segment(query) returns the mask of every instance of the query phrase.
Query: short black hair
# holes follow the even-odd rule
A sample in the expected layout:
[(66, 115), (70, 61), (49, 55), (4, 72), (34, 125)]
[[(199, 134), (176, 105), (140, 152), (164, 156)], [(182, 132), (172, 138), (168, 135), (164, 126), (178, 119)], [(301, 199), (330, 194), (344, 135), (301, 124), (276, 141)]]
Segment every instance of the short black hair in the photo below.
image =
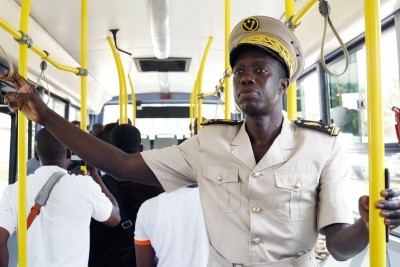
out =
[(42, 165), (48, 165), (63, 159), (66, 157), (67, 147), (59, 141), (46, 129), (42, 128), (36, 133), (35, 138), (35, 148), (39, 159)]
[(117, 126), (112, 130), (110, 139), (110, 143), (116, 147), (127, 153), (132, 154), (140, 152), (141, 140), (141, 134), (139, 130), (134, 126), (127, 124), (122, 124)]

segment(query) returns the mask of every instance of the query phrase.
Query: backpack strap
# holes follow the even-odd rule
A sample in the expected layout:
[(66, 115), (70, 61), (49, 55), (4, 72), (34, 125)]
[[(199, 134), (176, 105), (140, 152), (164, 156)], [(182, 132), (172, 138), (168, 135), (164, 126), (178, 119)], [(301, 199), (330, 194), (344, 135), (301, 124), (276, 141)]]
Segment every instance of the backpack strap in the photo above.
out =
[(29, 228), (36, 217), (40, 212), (41, 206), (45, 205), (55, 184), (66, 174), (62, 172), (56, 172), (50, 177), (42, 188), (38, 193), (35, 199), (35, 203), (33, 207), (32, 207), (27, 219), (27, 229), (30, 229)]
[(132, 222), (128, 217), (126, 212), (122, 198), (119, 191), (118, 185), (116, 179), (109, 175), (105, 175), (103, 181), (106, 185), (109, 190), (115, 198), (119, 206), (121, 221), (120, 225), (125, 231), (132, 246), (134, 246), (134, 226)]

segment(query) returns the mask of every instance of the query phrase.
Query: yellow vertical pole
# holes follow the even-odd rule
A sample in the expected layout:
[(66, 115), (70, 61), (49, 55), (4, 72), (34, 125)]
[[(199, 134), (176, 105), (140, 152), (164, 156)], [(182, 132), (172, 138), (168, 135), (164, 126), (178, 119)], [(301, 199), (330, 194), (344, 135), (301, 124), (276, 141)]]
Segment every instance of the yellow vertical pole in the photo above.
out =
[[(197, 95), (200, 95), (202, 92), (202, 79), (205, 65), (207, 56), (212, 42), (214, 37), (210, 36), (204, 52), (200, 68), (197, 81)], [(200, 124), (202, 121), (202, 100), (203, 99), (199, 98), (197, 100), (197, 128), (199, 132), (201, 126)]]
[(191, 132), (192, 136), (194, 134), (193, 127), (194, 116), (198, 113), (197, 108), (197, 101), (198, 81), (198, 77), (195, 82), (195, 84), (191, 94), (190, 103), (190, 108), (189, 112), (190, 118)]
[[(293, 120), (297, 119), (297, 113), (296, 92), (296, 82), (292, 82), (289, 86), (287, 90), (287, 109), (288, 118), (289, 120)], [(286, 18), (287, 21), (292, 15), (293, 17), (295, 9), (294, 1), (295, 0), (285, 0)], [(294, 32), (293, 29), (292, 32)]]
[(124, 81), (123, 74), (121, 68), (122, 64), (120, 64), (120, 59), (112, 39), (109, 35), (107, 38), (113, 53), (117, 68), (118, 72), (119, 84), (119, 104), (120, 116), (119, 123), (121, 124), (125, 122), (124, 113), (125, 115), (124, 104), (125, 103), (124, 96), (124, 84), (123, 86)]
[[(81, 3), (81, 68), (85, 70), (87, 69), (87, 0), (82, 0)], [(80, 125), (82, 130), (87, 131), (87, 76), (82, 74), (81, 79), (81, 121)]]
[[(81, 3), (81, 68), (85, 70), (87, 69), (87, 0), (82, 0)], [(81, 79), (81, 129), (87, 132), (87, 125), (88, 125), (86, 120), (87, 116), (87, 76), (82, 74)]]
[[(87, 0), (81, 0), (81, 69), (87, 70), (87, 12)], [(87, 131), (87, 76), (83, 74), (81, 77), (81, 121), (80, 126), (83, 131)], [(86, 166), (81, 166), (80, 168), (85, 174), (87, 171)]]
[[(230, 0), (225, 0), (225, 68), (226, 72), (230, 68), (229, 57), (229, 53), (228, 44), (230, 32), (230, 13), (231, 9)], [(230, 119), (230, 106), (231, 90), (229, 81), (230, 81), (229, 77), (224, 78), (225, 94), (225, 119)]]
[(136, 103), (136, 99), (133, 85), (130, 75), (128, 75), (129, 83), (130, 83), (131, 93), (131, 97), (133, 113), (132, 115), (133, 117), (132, 122), (135, 127), (136, 125), (136, 114), (137, 110)]
[(369, 165), (369, 178), (370, 198), (369, 211), (370, 247), (370, 267), (379, 267), (386, 266), (386, 260), (385, 253), (386, 249), (385, 236), (385, 226), (383, 220), (379, 215), (379, 209), (374, 208), (374, 203), (382, 198), (379, 193), (385, 187), (384, 182), (384, 148), (382, 114), (382, 96), (380, 48), (381, 32), (381, 28), (379, 16), (379, 0), (364, 0), (365, 24), (366, 31), (365, 35), (367, 63), (367, 80), (368, 88), (367, 93), (368, 123), (368, 143)]
[[(26, 149), (27, 145), (26, 138), (27, 126), (26, 128), (27, 121), (25, 116), (18, 110), (18, 265), (22, 267), (27, 267), (27, 209), (26, 178), (27, 170), (26, 166), (27, 156)], [(19, 72), (23, 77), (27, 78), (28, 66), (27, 67), (28, 59), (28, 45), (21, 43), (19, 47)], [(22, 2), (20, 22), (20, 30), (27, 34), (28, 32), (28, 27), (30, 8), (30, 0), (24, 0)]]

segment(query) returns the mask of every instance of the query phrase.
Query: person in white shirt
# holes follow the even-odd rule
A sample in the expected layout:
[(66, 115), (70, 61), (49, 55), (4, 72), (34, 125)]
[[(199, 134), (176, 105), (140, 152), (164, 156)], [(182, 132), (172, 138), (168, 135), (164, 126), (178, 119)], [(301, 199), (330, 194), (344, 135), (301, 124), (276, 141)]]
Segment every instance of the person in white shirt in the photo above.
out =
[[(120, 218), (118, 204), (114, 198), (101, 181), (100, 177), (96, 176), (94, 181), (91, 176), (73, 175), (68, 174), (66, 169), (70, 161), (70, 151), (45, 129), (41, 129), (35, 136), (37, 152), (41, 165), (33, 174), (27, 177), (27, 218), (31, 208), (35, 203), (35, 198), (39, 191), (54, 173), (62, 173), (62, 177), (52, 190), (47, 202), (40, 210), (40, 212), (33, 221), (27, 233), (27, 262), (30, 267), (57, 266), (70, 267), (87, 266), (89, 251), (89, 226), (91, 217), (110, 226), (118, 225)], [(18, 231), (17, 227), (18, 213), (18, 182), (7, 187), (0, 201), (0, 267), (7, 267), (9, 255), (7, 247), (7, 242), (10, 236)]]
[(155, 266), (159, 267), (178, 266), (203, 267), (207, 266), (208, 254), (208, 241), (205, 229), (197, 185), (192, 185), (170, 193), (163, 193), (156, 197), (150, 199), (142, 204), (137, 215), (135, 230), (135, 239), (136, 261), (137, 267), (151, 267)]

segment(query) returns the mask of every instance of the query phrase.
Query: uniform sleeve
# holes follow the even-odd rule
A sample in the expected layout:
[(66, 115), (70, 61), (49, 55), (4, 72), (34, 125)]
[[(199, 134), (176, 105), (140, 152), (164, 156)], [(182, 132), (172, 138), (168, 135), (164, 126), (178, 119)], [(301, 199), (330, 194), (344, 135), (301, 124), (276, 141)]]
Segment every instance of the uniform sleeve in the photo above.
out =
[(92, 194), (91, 197), (91, 201), (93, 209), (92, 212), (92, 218), (100, 222), (102, 222), (106, 221), (110, 217), (112, 210), (112, 204), (111, 202), (105, 194), (101, 191), (101, 187), (95, 182), (94, 183), (93, 179), (90, 177), (87, 178), (90, 179), (90, 185)]
[(320, 230), (326, 226), (336, 223), (343, 223), (354, 224), (354, 217), (352, 212), (349, 181), (350, 167), (348, 163), (345, 147), (341, 135), (339, 135), (334, 141), (329, 159), (322, 170), (320, 181), (319, 203), (318, 210), (318, 229)]
[(142, 152), (141, 155), (146, 163), (156, 176), (162, 185), (165, 191), (170, 192), (194, 183), (196, 183), (195, 173), (196, 163), (199, 156), (199, 144), (196, 136), (188, 139), (178, 146), (173, 146), (161, 149), (156, 149)]
[(13, 192), (16, 192), (15, 190), (13, 191), (13, 186), (9, 185), (5, 190), (1, 198), (0, 203), (0, 227), (4, 228), (5, 229), (9, 232), (10, 236), (16, 231), (17, 227), (17, 219), (15, 215), (16, 211), (13, 210), (12, 203), (13, 195), (12, 197)]

